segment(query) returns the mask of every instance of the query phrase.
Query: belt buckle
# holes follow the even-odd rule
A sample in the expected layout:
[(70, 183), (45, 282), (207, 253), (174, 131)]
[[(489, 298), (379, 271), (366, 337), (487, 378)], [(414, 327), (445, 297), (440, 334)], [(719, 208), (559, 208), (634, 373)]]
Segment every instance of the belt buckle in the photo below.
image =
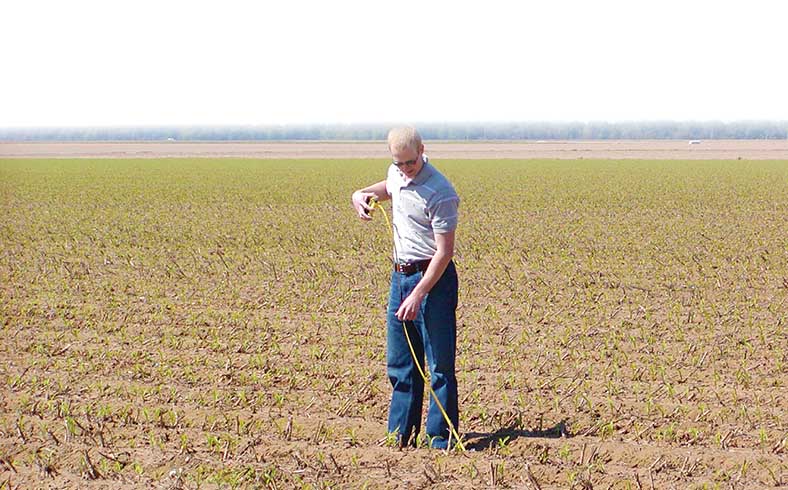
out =
[(405, 274), (411, 274), (415, 269), (415, 265), (411, 263), (396, 263), (395, 266), (395, 270), (398, 272)]

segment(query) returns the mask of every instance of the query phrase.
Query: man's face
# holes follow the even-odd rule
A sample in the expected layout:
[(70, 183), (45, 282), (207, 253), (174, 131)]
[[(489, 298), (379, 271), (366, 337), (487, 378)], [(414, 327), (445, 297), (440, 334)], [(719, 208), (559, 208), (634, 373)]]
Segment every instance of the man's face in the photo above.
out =
[(419, 172), (423, 166), (423, 161), (422, 157), (423, 149), (423, 144), (418, 151), (408, 147), (398, 150), (390, 150), (392, 155), (392, 161), (405, 176), (409, 179), (413, 179)]

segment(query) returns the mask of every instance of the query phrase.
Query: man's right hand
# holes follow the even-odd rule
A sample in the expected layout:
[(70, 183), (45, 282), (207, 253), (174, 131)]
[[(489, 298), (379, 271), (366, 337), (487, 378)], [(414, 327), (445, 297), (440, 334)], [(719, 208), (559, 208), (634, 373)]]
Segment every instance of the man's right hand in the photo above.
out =
[(372, 208), (369, 203), (370, 198), (377, 196), (374, 193), (370, 192), (355, 191), (352, 195), (352, 203), (360, 219), (365, 220), (371, 220), (370, 212)]

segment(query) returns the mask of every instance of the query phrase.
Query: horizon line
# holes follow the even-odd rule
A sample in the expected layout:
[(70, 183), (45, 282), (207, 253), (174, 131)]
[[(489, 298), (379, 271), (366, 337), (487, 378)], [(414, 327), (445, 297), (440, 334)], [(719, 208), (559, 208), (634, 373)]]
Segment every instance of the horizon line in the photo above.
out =
[(633, 119), (611, 120), (600, 119), (584, 120), (498, 120), (432, 121), (403, 122), (399, 121), (367, 122), (300, 122), (278, 123), (168, 123), (154, 124), (150, 123), (130, 124), (73, 124), (0, 125), (0, 130), (71, 129), (75, 130), (84, 129), (117, 129), (140, 128), (204, 128), (208, 127), (221, 128), (292, 127), (318, 126), (327, 127), (378, 126), (390, 127), (399, 125), (426, 126), (480, 125), (537, 124), (547, 125), (554, 124), (700, 124), (727, 124), (758, 123), (787, 124), (788, 119), (751, 119)]

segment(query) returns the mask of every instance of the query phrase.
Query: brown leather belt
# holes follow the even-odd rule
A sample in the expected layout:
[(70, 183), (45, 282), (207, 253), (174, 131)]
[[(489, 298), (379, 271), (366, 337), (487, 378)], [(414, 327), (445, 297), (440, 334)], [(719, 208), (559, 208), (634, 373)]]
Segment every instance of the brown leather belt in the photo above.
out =
[(431, 259), (424, 260), (410, 263), (402, 264), (394, 264), (394, 270), (398, 272), (403, 273), (407, 275), (411, 275), (419, 271), (423, 272), (427, 269), (431, 261)]

